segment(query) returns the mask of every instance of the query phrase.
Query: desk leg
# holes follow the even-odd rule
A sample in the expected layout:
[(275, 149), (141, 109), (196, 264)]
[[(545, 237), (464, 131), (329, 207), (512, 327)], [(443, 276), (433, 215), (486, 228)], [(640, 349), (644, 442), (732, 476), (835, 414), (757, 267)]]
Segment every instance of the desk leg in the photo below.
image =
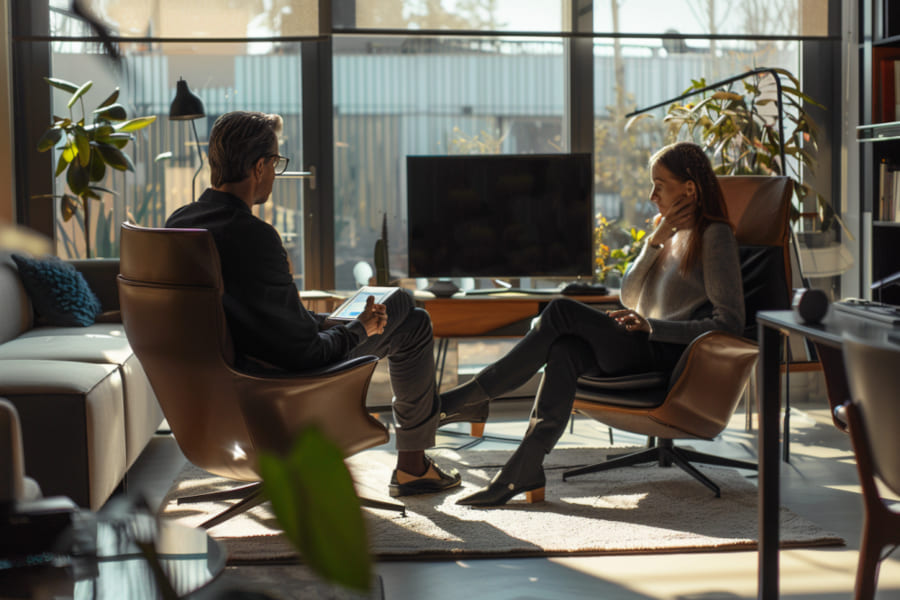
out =
[(440, 393), (454, 387), (458, 384), (458, 347), (456, 338), (436, 338), (436, 390)]
[(436, 367), (437, 375), (436, 389), (440, 392), (442, 382), (449, 342), (449, 338), (438, 338)]
[(760, 352), (758, 374), (759, 406), (759, 548), (758, 597), (763, 600), (778, 598), (779, 588), (779, 518), (780, 496), (779, 480), (780, 474), (779, 447), (780, 424), (779, 420), (780, 402), (779, 350), (781, 342), (780, 331), (759, 324)]

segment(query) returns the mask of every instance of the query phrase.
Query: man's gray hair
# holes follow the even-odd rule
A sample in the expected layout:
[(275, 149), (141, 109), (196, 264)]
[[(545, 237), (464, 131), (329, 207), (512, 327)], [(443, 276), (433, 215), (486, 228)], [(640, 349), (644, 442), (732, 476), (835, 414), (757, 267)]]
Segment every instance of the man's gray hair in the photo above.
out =
[(217, 119), (210, 133), (208, 153), (211, 173), (211, 183), (214, 188), (223, 184), (239, 182), (248, 177), (254, 164), (261, 158), (271, 155), (283, 126), (282, 118), (278, 115), (259, 112), (235, 111), (224, 114)]

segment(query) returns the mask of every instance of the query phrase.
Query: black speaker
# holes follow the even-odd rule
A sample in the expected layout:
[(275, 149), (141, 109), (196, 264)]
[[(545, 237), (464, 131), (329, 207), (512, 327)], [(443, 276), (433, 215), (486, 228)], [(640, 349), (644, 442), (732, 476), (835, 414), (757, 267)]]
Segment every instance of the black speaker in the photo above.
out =
[(820, 323), (827, 313), (829, 305), (828, 297), (822, 290), (801, 288), (796, 291), (793, 298), (792, 305), (793, 309), (803, 322), (812, 324), (816, 324)]

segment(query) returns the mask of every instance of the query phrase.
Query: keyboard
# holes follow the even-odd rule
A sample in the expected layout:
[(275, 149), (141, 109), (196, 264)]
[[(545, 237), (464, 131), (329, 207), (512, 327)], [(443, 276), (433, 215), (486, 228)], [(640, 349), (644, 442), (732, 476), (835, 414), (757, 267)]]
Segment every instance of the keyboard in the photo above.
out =
[(878, 321), (889, 324), (895, 327), (900, 326), (900, 306), (891, 305), (869, 300), (851, 298), (838, 301), (833, 303), (834, 308), (842, 313)]

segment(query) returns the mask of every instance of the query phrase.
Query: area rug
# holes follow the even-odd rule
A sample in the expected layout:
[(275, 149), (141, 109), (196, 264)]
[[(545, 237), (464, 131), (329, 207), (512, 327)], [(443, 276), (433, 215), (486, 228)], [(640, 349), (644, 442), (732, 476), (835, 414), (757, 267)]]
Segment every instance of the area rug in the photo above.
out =
[[(757, 547), (757, 487), (735, 469), (714, 467), (700, 468), (722, 488), (720, 499), (680, 469), (653, 465), (616, 469), (561, 481), (561, 469), (600, 461), (610, 449), (558, 448), (544, 461), (547, 478), (546, 501), (529, 505), (517, 498), (501, 508), (481, 509), (455, 505), (456, 500), (486, 485), (513, 450), (438, 450), (431, 454), (443, 468), (459, 468), (464, 485), (449, 493), (402, 498), (407, 508), (406, 516), (383, 510), (365, 509), (372, 553), (380, 560), (512, 556), (542, 556), (583, 554), (745, 550)], [(211, 529), (209, 534), (225, 543), (232, 564), (262, 560), (287, 560), (297, 557), (281, 533), (266, 503)], [(228, 506), (228, 502), (176, 505), (178, 496), (230, 488), (236, 484), (188, 465), (181, 473), (161, 506), (162, 517), (196, 525)], [(391, 451), (371, 450), (357, 455), (347, 461), (361, 496), (387, 500), (387, 486), (396, 457)], [(782, 547), (803, 547), (845, 544), (842, 538), (782, 507), (780, 527)]]

